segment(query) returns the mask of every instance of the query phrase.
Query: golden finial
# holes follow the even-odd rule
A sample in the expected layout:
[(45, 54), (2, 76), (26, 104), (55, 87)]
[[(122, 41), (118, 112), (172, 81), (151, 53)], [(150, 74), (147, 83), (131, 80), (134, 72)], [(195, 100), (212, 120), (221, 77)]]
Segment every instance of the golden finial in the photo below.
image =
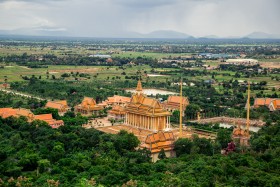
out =
[(138, 80), (136, 91), (138, 92), (142, 92), (142, 85), (140, 80)]

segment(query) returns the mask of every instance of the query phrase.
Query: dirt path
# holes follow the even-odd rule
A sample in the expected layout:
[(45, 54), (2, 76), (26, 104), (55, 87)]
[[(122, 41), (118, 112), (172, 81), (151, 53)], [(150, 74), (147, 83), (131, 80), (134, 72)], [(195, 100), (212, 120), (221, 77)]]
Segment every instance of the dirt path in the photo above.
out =
[(43, 100), (47, 100), (39, 97), (36, 97), (31, 95), (25, 94), (12, 90), (8, 90), (0, 88), (0, 91), (7, 93), (10, 93), (16, 95), (22, 96), (28, 98), (34, 98), (42, 101)]

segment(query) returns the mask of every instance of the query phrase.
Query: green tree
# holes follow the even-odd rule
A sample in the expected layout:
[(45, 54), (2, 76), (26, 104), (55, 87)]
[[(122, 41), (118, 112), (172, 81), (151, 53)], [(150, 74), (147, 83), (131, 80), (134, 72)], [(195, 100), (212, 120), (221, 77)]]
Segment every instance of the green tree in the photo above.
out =
[(133, 151), (140, 143), (139, 139), (132, 133), (128, 133), (127, 131), (121, 130), (117, 135), (115, 138), (114, 145), (116, 149), (119, 153), (124, 153), (126, 151)]
[(217, 135), (216, 142), (218, 142), (221, 146), (222, 148), (226, 148), (229, 142), (231, 142), (231, 132), (229, 130), (225, 129), (219, 129)]
[(188, 119), (196, 119), (197, 115), (198, 111), (199, 113), (201, 109), (200, 109), (199, 105), (195, 104), (189, 104), (186, 108), (185, 113), (185, 117)]
[(176, 151), (176, 155), (179, 156), (183, 155), (184, 154), (189, 154), (191, 153), (192, 145), (193, 147), (193, 142), (190, 140), (186, 138), (179, 138), (174, 144), (174, 150)]
[(164, 149), (162, 148), (159, 153), (158, 156), (159, 159), (165, 159), (166, 157), (166, 155)]

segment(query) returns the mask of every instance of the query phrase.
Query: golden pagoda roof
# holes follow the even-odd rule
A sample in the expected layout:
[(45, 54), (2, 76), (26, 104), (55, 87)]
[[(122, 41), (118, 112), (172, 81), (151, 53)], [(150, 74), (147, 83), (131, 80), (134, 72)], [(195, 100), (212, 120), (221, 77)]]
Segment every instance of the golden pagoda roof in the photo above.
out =
[(126, 112), (124, 108), (118, 105), (116, 105), (111, 109), (113, 110), (109, 110), (108, 113), (115, 114), (124, 115)]
[(104, 108), (101, 106), (97, 105), (95, 100), (92, 98), (88, 97), (84, 97), (84, 98), (81, 104), (77, 105), (76, 108), (80, 108), (84, 110), (101, 110)]
[(92, 98), (88, 97), (84, 97), (84, 98), (81, 104), (82, 105), (84, 106), (93, 105), (93, 106), (96, 105), (96, 101)]
[(139, 79), (136, 90), (138, 93), (132, 95), (130, 102), (127, 104), (126, 108), (125, 108), (127, 112), (137, 114), (148, 116), (169, 116), (171, 115), (168, 111), (163, 108), (159, 101), (153, 98), (150, 98), (145, 95), (140, 91), (142, 91), (142, 87), (141, 82)]
[(134, 94), (131, 98), (130, 104), (129, 102), (126, 107), (127, 108), (125, 108), (127, 112), (132, 113), (134, 113), (149, 116), (167, 116), (171, 115), (169, 112), (162, 107), (159, 101), (153, 98), (150, 98), (141, 93), (139, 94)]

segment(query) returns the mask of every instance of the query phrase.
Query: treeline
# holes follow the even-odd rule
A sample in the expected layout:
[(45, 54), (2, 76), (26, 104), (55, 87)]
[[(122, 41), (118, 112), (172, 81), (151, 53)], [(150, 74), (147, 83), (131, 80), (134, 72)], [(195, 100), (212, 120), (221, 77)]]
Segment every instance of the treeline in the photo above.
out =
[(41, 56), (35, 55), (29, 55), (26, 53), (21, 54), (23, 55), (14, 55), (16, 54), (6, 56), (5, 58), (5, 62), (8, 63), (15, 63), (19, 65), (28, 66), (32, 68), (48, 67), (46, 66), (49, 65), (64, 65), (87, 66), (120, 66), (125, 65), (131, 63), (138, 65), (141, 64), (149, 64), (152, 66), (156, 66), (157, 62), (157, 60), (152, 58), (146, 57), (129, 58), (127, 57), (114, 57), (113, 60), (109, 60), (105, 58), (102, 58), (77, 55), (73, 56), (67, 55), (69, 56), (57, 56), (53, 54), (45, 54)]

